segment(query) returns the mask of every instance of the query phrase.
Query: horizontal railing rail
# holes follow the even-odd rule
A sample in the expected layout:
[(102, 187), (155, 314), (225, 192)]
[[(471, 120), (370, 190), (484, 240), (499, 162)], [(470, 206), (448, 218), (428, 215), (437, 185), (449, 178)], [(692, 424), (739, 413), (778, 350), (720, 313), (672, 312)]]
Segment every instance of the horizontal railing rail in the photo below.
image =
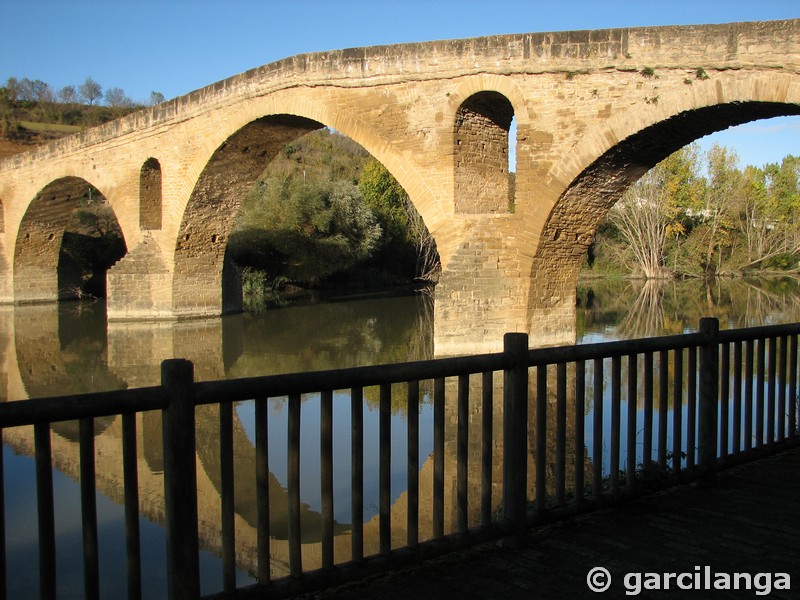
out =
[[(137, 414), (161, 411), (168, 594), (173, 599), (201, 597), (197, 457), (213, 451), (219, 503), (217, 552), (221, 559), (222, 589), (203, 598), (279, 597), (348, 581), (484, 541), (505, 537), (509, 543), (524, 544), (529, 525), (583, 511), (641, 492), (695, 479), (711, 484), (718, 470), (798, 443), (798, 324), (719, 331), (717, 319), (703, 319), (697, 333), (554, 348), (529, 349), (527, 334), (506, 334), (503, 352), (408, 363), (218, 381), (195, 381), (192, 363), (178, 358), (162, 363), (162, 384), (156, 387), (0, 403), (0, 430), (33, 425), (38, 509), (40, 597), (56, 598), (56, 558), (51, 423), (78, 418), (85, 598), (99, 598), (100, 577), (97, 527), (94, 419), (120, 414), (129, 599), (142, 597), (137, 431)], [(255, 548), (237, 553), (240, 492), (254, 500)], [(311, 526), (301, 473), (301, 451), (317, 472), (318, 516)], [(253, 416), (252, 463), (242, 455), (234, 424), (241, 410)], [(212, 440), (198, 438), (198, 414), (216, 405)], [(285, 458), (270, 457), (270, 430), (285, 428)], [(285, 499), (268, 484), (277, 459), (285, 473)], [(378, 496), (368, 502), (365, 482), (368, 463), (375, 463)], [(280, 506), (285, 512), (285, 541), (271, 530)], [(237, 569), (249, 571), (254, 583), (237, 586)], [(6, 581), (5, 543), (0, 558), (0, 581)], [(313, 410), (314, 439), (302, 425)], [(280, 418), (267, 410), (270, 402), (285, 408)], [(349, 509), (349, 524), (336, 521), (343, 507)], [(5, 541), (5, 521), (0, 509), (0, 534)], [(5, 497), (0, 459), (0, 502)], [(376, 447), (366, 441), (375, 428)], [(374, 501), (374, 516), (364, 511)], [(401, 499), (395, 487), (403, 479)]]

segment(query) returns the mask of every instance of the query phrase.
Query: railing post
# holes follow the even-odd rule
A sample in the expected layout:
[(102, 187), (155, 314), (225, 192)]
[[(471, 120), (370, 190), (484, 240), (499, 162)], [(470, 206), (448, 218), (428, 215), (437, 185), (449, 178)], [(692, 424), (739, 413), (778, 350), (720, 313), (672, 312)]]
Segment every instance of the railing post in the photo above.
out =
[(512, 545), (519, 546), (524, 545), (527, 529), (526, 525), (527, 503), (527, 454), (528, 396), (528, 335), (523, 333), (507, 333), (504, 337), (504, 351), (513, 355), (515, 364), (504, 372), (503, 453), (503, 505), (504, 517), (511, 522), (513, 530), (509, 538)]
[(200, 594), (199, 576), (197, 487), (196, 468), (195, 409), (193, 389), (193, 363), (183, 359), (170, 359), (161, 363), (162, 386), (166, 389), (170, 404), (162, 411), (164, 477), (168, 594), (170, 600), (196, 600)]
[(698, 462), (705, 472), (701, 479), (702, 483), (711, 484), (715, 481), (717, 457), (716, 448), (717, 448), (719, 371), (719, 321), (715, 318), (703, 318), (700, 322), (700, 332), (708, 337), (700, 349), (700, 370), (698, 436)]

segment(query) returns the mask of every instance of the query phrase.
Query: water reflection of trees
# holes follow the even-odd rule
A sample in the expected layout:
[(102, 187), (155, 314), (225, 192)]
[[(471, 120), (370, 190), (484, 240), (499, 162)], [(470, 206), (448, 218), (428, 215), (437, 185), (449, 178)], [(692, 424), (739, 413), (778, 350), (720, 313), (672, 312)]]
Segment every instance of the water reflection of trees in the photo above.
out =
[(616, 338), (630, 338), (675, 334), (696, 330), (701, 317), (712, 316), (719, 318), (722, 328), (737, 328), (800, 320), (800, 280), (792, 277), (775, 278), (671, 280), (600, 280), (583, 283), (578, 287), (579, 336), (592, 332), (602, 332)]

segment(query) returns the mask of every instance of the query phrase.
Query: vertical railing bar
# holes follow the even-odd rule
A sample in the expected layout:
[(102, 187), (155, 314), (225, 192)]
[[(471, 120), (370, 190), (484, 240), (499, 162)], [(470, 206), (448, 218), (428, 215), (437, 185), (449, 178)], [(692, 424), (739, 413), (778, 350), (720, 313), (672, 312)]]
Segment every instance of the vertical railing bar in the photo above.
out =
[(777, 441), (783, 441), (786, 436), (786, 431), (785, 427), (787, 414), (786, 407), (787, 395), (786, 396), (787, 377), (788, 341), (788, 336), (785, 335), (780, 338), (780, 345), (778, 383), (777, 430)]
[(169, 403), (162, 411), (162, 442), (164, 451), (164, 465), (163, 469), (167, 559), (168, 596), (173, 600), (196, 600), (200, 593), (198, 511), (197, 492), (196, 425), (194, 387), (194, 367), (190, 361), (182, 359), (172, 359), (161, 362), (161, 378)]
[(754, 384), (755, 380), (754, 367), (754, 340), (750, 339), (746, 341), (745, 352), (745, 375), (744, 379), (745, 389), (744, 428), (744, 451), (750, 450), (753, 446), (753, 425), (754, 418), (753, 414), (754, 402)]
[(637, 457), (636, 447), (637, 429), (638, 375), (638, 357), (635, 353), (628, 355), (627, 413), (626, 452), (626, 486), (633, 488), (635, 484)]
[(379, 552), (383, 555), (389, 554), (391, 550), (391, 396), (391, 384), (386, 383), (379, 385), (379, 448)]
[(419, 540), (419, 408), (419, 381), (415, 380), (407, 382), (408, 396), (407, 454), (407, 546), (411, 548), (417, 548)]
[(756, 406), (755, 429), (755, 447), (759, 448), (763, 447), (764, 441), (765, 397), (766, 385), (766, 353), (767, 339), (758, 339), (757, 369)]
[(255, 400), (255, 442), (256, 464), (255, 464), (257, 515), (257, 582), (262, 585), (266, 585), (271, 582), (270, 538), (269, 475), (269, 442), (268, 409), (267, 398), (260, 398)]
[(682, 417), (683, 399), (683, 349), (678, 348), (673, 351), (673, 454), (672, 458), (673, 464), (673, 470), (676, 474), (680, 472), (682, 465), (683, 452), (682, 451), (682, 433), (683, 421)]
[(141, 545), (140, 540), (139, 511), (138, 468), (136, 413), (124, 413), (122, 417), (122, 451), (124, 494), (124, 503), (127, 575), (127, 600), (140, 600), (142, 596), (141, 573)]
[(698, 449), (697, 456), (698, 463), (702, 470), (701, 477), (701, 483), (708, 485), (712, 484), (716, 479), (718, 452), (718, 439), (720, 362), (719, 319), (707, 317), (700, 320), (699, 329), (706, 339), (699, 349), (699, 364), (697, 434)]
[(94, 431), (94, 418), (88, 417), (79, 420), (79, 443), (81, 506), (83, 543), (84, 593), (86, 600), (97, 600), (99, 596), (99, 557), (96, 494), (96, 477)]
[(468, 427), (469, 411), (469, 375), (461, 374), (458, 378), (456, 460), (456, 528), (458, 533), (466, 533), (468, 526), (468, 437), (469, 431)]
[(39, 423), (34, 425), (34, 433), (36, 476), (38, 519), (39, 547), (40, 600), (50, 600), (56, 597), (55, 527), (52, 470), (52, 459), (49, 423)]
[(300, 578), (303, 572), (302, 557), (301, 534), (300, 474), (300, 441), (301, 419), (301, 395), (292, 393), (288, 398), (287, 443), (287, 474), (288, 526), (289, 566), (290, 576), (294, 578)]
[(505, 333), (503, 340), (503, 351), (512, 358), (511, 363), (503, 372), (503, 408), (502, 427), (503, 433), (502, 476), (502, 508), (504, 520), (510, 524), (511, 531), (505, 539), (511, 546), (520, 547), (525, 544), (527, 533), (528, 495), (528, 471), (529, 441), (528, 437), (529, 407), (529, 339), (526, 333)]
[(658, 463), (663, 472), (667, 470), (667, 432), (669, 382), (669, 351), (663, 350), (659, 352), (659, 412), (658, 451)]
[(593, 447), (592, 451), (593, 459), (592, 490), (593, 497), (600, 497), (603, 492), (603, 415), (604, 382), (603, 363), (603, 358), (595, 358), (593, 364), (593, 425), (592, 429), (593, 441)]
[(323, 569), (332, 569), (334, 562), (334, 510), (333, 487), (333, 394), (332, 390), (323, 390), (320, 394), (320, 464), (321, 468), (320, 475), (321, 509), (321, 556)]
[(559, 506), (565, 504), (566, 490), (566, 422), (567, 418), (566, 411), (567, 364), (562, 362), (556, 365), (556, 459), (555, 482), (555, 504)]
[(363, 505), (364, 507), (363, 478), (364, 463), (363, 450), (363, 387), (353, 387), (351, 391), (351, 516), (352, 525), (351, 544), (351, 557), (354, 562), (362, 561), (364, 554)]
[(433, 510), (432, 531), (434, 539), (441, 539), (444, 535), (444, 435), (445, 417), (444, 412), (445, 390), (445, 378), (435, 378), (434, 383), (434, 445), (433, 494)]
[(493, 454), (493, 373), (485, 371), (482, 375), (481, 436), (482, 443), (481, 474), (481, 526), (488, 526), (492, 519), (492, 476)]
[(234, 490), (233, 414), (233, 403), (229, 401), (221, 401), (219, 405), (219, 435), (220, 457), (221, 534), (222, 550), (223, 584), (224, 591), (230, 592), (236, 589), (235, 525), (234, 520), (235, 507)]
[(574, 459), (574, 494), (576, 505), (581, 506), (584, 501), (584, 489), (585, 467), (584, 463), (585, 441), (585, 395), (586, 391), (585, 372), (585, 361), (581, 360), (575, 363), (575, 410), (574, 415), (575, 443), (573, 461)]
[(697, 432), (697, 379), (698, 375), (697, 364), (697, 346), (692, 346), (688, 348), (687, 380), (686, 433), (686, 463), (689, 468), (695, 466), (696, 462)]
[(642, 464), (645, 471), (649, 468), (652, 462), (653, 446), (654, 397), (654, 391), (653, 387), (654, 379), (654, 356), (652, 352), (646, 352), (644, 356), (644, 412), (643, 416), (644, 420), (643, 431), (643, 457)]
[(535, 426), (535, 509), (539, 512), (545, 511), (547, 503), (546, 487), (547, 465), (547, 365), (538, 365), (537, 371), (536, 411)]
[(610, 491), (615, 495), (619, 490), (619, 480), (621, 444), (621, 356), (613, 356), (612, 361), (611, 419), (610, 464), (609, 483)]
[(733, 411), (732, 422), (732, 453), (737, 454), (741, 452), (742, 427), (742, 372), (743, 366), (742, 361), (743, 357), (741, 340), (733, 343), (733, 392), (732, 407)]
[(766, 426), (766, 436), (768, 444), (773, 444), (775, 440), (776, 420), (776, 395), (778, 351), (777, 350), (777, 338), (773, 336), (769, 338), (768, 375), (767, 409)]
[(727, 457), (729, 453), (730, 427), (730, 344), (724, 342), (721, 346), (720, 379), (720, 399), (718, 400), (720, 409), (720, 417), (718, 426), (719, 430), (719, 445), (718, 452), (720, 457)]
[(798, 336), (794, 334), (790, 336), (790, 350), (789, 363), (790, 367), (789, 376), (789, 403), (788, 416), (789, 430), (788, 435), (790, 439), (794, 439), (797, 435), (798, 431), (797, 413), (798, 391)]

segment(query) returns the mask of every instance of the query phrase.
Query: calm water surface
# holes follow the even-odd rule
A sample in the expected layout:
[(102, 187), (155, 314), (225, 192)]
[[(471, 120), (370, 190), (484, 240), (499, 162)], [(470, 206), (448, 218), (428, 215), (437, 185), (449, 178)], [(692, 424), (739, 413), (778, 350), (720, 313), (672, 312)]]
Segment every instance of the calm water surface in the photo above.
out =
[[(161, 359), (179, 356), (193, 360), (197, 379), (219, 379), (433, 358), (433, 309), (428, 296), (406, 296), (385, 298), (364, 298), (174, 324), (106, 324), (103, 303), (0, 308), (0, 359), (4, 366), (0, 388), (3, 401), (158, 384)], [(723, 328), (800, 321), (800, 287), (796, 279), (764, 281), (678, 282), (588, 282), (579, 286), (575, 338), (580, 343), (694, 331), (701, 316), (718, 316)], [(32, 434), (25, 427), (4, 431), (8, 573), (9, 598), (28, 598), (38, 594), (37, 539)], [(99, 526), (103, 596), (116, 598), (125, 573), (119, 420), (111, 418), (96, 420)], [(66, 598), (82, 595), (82, 569), (76, 423), (53, 425), (59, 596)], [(161, 480), (160, 416), (145, 412), (139, 422), (141, 518), (145, 598), (165, 596), (163, 516), (160, 511)], [(203, 594), (221, 590), (221, 569), (218, 558), (219, 478), (216, 416), (198, 408), (198, 480), (200, 499)], [(239, 582), (250, 581), (255, 534), (254, 487), (248, 474), (253, 472), (254, 411), (251, 401), (237, 404), (235, 424), (237, 541), (241, 544)], [(301, 458), (304, 546), (304, 563), (311, 567), (318, 558), (319, 486), (319, 422), (316, 397), (303, 400)], [(276, 577), (285, 573), (286, 412), (283, 399), (272, 399), (269, 408), (273, 570)], [(337, 392), (334, 403), (335, 515), (337, 523), (336, 560), (349, 557), (350, 408), (348, 395)], [(377, 393), (365, 392), (365, 513), (367, 544), (377, 509)], [(393, 401), (393, 528), (404, 521), (406, 406), (401, 389)], [(424, 382), (420, 410), (420, 479), (424, 498), (432, 447), (432, 408)], [(587, 405), (587, 462), (591, 460), (592, 405)]]

